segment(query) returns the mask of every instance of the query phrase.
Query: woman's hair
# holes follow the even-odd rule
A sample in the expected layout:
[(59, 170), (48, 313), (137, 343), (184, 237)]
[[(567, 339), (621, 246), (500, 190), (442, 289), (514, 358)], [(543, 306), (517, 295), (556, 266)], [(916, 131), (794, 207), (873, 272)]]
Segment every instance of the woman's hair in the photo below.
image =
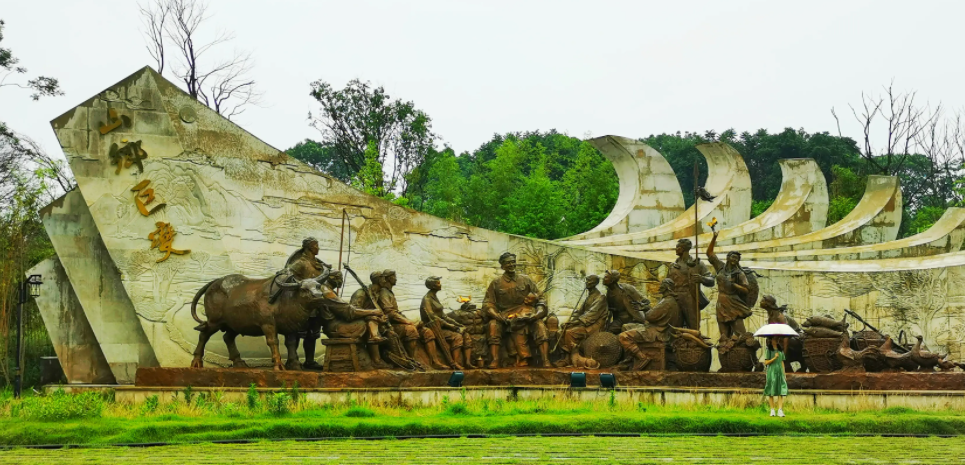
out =
[(769, 336), (767, 339), (767, 343), (769, 347), (773, 349), (778, 351), (782, 351), (784, 347), (780, 343), (780, 338), (776, 336)]

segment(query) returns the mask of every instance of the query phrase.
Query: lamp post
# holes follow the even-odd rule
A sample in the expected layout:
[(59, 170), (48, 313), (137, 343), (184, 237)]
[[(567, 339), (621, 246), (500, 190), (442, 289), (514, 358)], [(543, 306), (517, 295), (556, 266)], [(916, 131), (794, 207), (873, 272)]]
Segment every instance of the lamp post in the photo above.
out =
[(28, 295), (32, 297), (39, 297), (40, 285), (42, 284), (41, 275), (31, 275), (28, 279), (20, 283), (17, 313), (17, 334), (16, 357), (16, 364), (14, 384), (14, 397), (19, 398), (21, 394), (22, 386), (23, 364), (23, 304), (27, 302)]

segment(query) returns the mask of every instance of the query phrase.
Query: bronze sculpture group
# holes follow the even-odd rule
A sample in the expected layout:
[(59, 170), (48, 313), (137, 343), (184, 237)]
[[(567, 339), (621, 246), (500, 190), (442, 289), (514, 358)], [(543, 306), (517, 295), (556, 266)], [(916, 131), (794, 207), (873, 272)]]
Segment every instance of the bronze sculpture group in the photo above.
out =
[[(585, 277), (585, 292), (568, 320), (561, 327), (532, 278), (517, 271), (516, 255), (506, 252), (497, 259), (504, 272), (489, 284), (480, 309), (465, 299), (459, 309), (447, 313), (438, 295), (443, 285), (441, 276), (427, 277), (418, 320), (411, 320), (402, 313), (393, 291), (398, 279), (394, 270), (374, 271), (367, 286), (346, 264), (345, 269), (361, 286), (346, 303), (336, 294), (343, 282), (342, 274), (317, 258), (319, 242), (309, 237), (287, 261), (285, 269), (269, 279), (251, 279), (237, 274), (218, 278), (199, 289), (190, 308), (200, 334), (191, 367), (202, 367), (205, 345), (211, 336), (222, 330), (233, 367), (246, 367), (234, 342), (238, 335), (266, 337), (274, 369), (322, 369), (314, 358), (319, 338), (328, 348), (325, 369), (336, 370), (339, 365), (330, 363), (342, 354), (346, 364), (338, 372), (399, 367), (410, 370), (521, 367), (568, 367), (593, 369), (622, 360), (622, 369), (630, 371), (651, 370), (709, 371), (712, 343), (700, 331), (700, 311), (710, 304), (699, 286), (718, 286), (716, 314), (721, 336), (717, 346), (722, 371), (749, 371), (761, 369), (756, 355), (760, 345), (743, 324), (759, 298), (756, 275), (740, 266), (740, 253), (730, 252), (723, 262), (714, 254), (717, 232), (706, 251), (715, 274), (690, 254), (691, 242), (682, 238), (676, 246), (677, 257), (661, 284), (655, 305), (633, 286), (620, 282), (621, 274), (616, 269)], [(844, 337), (848, 324), (822, 317), (810, 317), (801, 328), (771, 296), (764, 296), (760, 305), (768, 314), (768, 323), (787, 323), (802, 336), (785, 340), (787, 370), (793, 361), (812, 371), (863, 368), (873, 371), (885, 369), (955, 368), (956, 363), (921, 348), (921, 340), (913, 349), (884, 338), (866, 346)], [(288, 358), (282, 363), (277, 336), (283, 336)], [(199, 319), (196, 305), (203, 296), (207, 321)], [(306, 360), (301, 364), (296, 353), (301, 339)], [(830, 354), (820, 360), (804, 354)]]

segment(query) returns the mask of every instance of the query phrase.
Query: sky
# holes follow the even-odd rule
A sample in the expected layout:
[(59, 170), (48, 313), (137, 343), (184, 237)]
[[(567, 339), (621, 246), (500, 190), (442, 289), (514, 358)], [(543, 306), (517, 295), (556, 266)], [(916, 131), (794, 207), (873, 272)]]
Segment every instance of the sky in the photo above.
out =
[[(857, 138), (862, 134), (847, 105), (861, 103), (862, 92), (877, 93), (891, 81), (899, 91), (916, 91), (920, 102), (942, 103), (952, 110), (965, 107), (965, 60), (960, 59), (965, 38), (965, 1), (828, 1), (794, 2), (752, 1), (600, 2), (550, 1), (285, 1), (211, 0), (204, 34), (232, 31), (236, 39), (211, 53), (230, 54), (234, 49), (250, 51), (256, 63), (252, 75), (263, 93), (262, 104), (233, 119), (242, 127), (281, 150), (320, 134), (308, 125), (308, 114), (319, 107), (309, 95), (310, 82), (321, 79), (339, 88), (355, 77), (384, 87), (390, 96), (412, 101), (432, 118), (434, 131), (457, 152), (473, 151), (497, 133), (555, 129), (575, 137), (611, 135), (642, 137), (665, 132), (737, 129), (779, 131), (786, 127), (838, 133), (830, 108), (838, 109), (844, 135)], [(31, 1), (7, 2), (0, 11), (6, 26), (0, 46), (11, 49), (33, 76), (46, 75), (59, 78), (66, 95), (32, 102), (28, 92), (10, 86), (0, 88), (0, 121), (31, 137), (53, 154), (61, 154), (49, 121), (153, 61), (145, 49), (137, 3), (132, 0)]]

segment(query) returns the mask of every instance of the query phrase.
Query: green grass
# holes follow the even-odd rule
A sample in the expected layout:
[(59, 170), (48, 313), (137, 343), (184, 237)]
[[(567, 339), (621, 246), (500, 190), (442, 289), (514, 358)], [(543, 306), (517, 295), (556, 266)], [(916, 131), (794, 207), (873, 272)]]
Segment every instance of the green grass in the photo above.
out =
[(466, 439), (424, 439), (375, 441), (341, 440), (313, 442), (267, 442), (239, 445), (203, 444), (145, 448), (104, 448), (53, 450), (12, 449), (0, 451), (0, 463), (111, 464), (136, 462), (166, 464), (225, 463), (236, 464), (259, 463), (310, 464), (423, 464), (427, 463), (482, 464), (606, 463), (610, 464), (691, 463), (734, 464), (926, 464), (962, 463), (965, 438), (797, 437), (762, 437), (746, 438), (684, 437), (599, 437), (551, 438), (541, 437)]
[[(255, 393), (238, 402), (228, 402), (220, 392), (185, 392), (167, 403), (153, 396), (138, 405), (114, 402), (112, 395), (55, 393), (16, 400), (0, 396), (0, 445), (66, 444), (105, 444), (159, 442), (179, 443), (230, 440), (429, 435), (591, 433), (688, 434), (751, 433), (777, 435), (923, 434), (940, 435), (965, 435), (965, 412), (949, 411), (924, 412), (898, 406), (882, 410), (865, 409), (847, 412), (790, 406), (788, 418), (769, 418), (763, 405), (723, 406), (702, 405), (679, 407), (617, 401), (604, 392), (592, 401), (553, 399), (508, 401), (499, 399), (451, 400), (446, 396), (440, 405), (430, 406), (360, 404), (352, 398), (337, 404), (317, 404), (306, 400), (306, 396), (275, 392), (260, 397)], [(854, 401), (849, 408), (862, 408), (861, 401)], [(761, 402), (760, 396), (751, 396), (748, 401)]]

